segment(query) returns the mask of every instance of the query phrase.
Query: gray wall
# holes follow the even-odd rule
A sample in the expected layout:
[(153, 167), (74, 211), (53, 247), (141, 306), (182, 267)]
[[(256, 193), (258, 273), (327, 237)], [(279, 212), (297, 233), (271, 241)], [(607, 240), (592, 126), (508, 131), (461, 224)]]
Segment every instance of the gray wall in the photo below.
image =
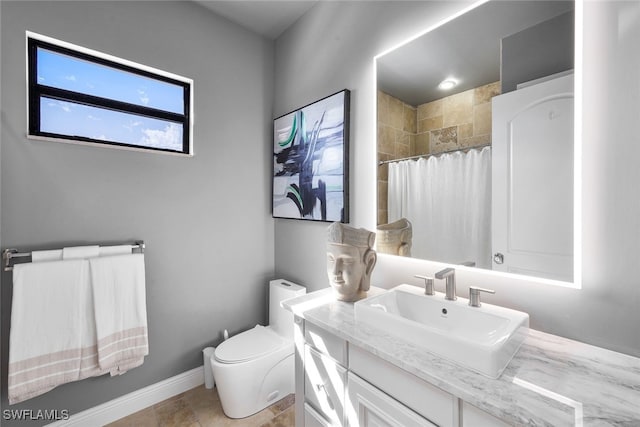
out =
[[(350, 182), (350, 223), (374, 229), (376, 208), (375, 165), (375, 105), (373, 57), (413, 36), (420, 30), (459, 10), (466, 2), (406, 1), (334, 1), (319, 3), (276, 40), (276, 66), (274, 115), (280, 115), (344, 88), (351, 89)], [(310, 289), (318, 289), (327, 286), (326, 267), (325, 233), (328, 224), (277, 219), (275, 226), (276, 273), (305, 285)]]
[[(2, 59), (1, 211), (2, 248), (13, 247), (24, 249), (60, 247), (69, 244), (146, 240), (147, 299), (150, 352), (143, 365), (119, 377), (104, 376), (66, 385), (10, 409), (69, 409), (72, 413), (88, 408), (201, 365), (201, 348), (221, 342), (221, 331), (227, 327), (232, 334), (266, 320), (267, 283), (274, 273), (274, 240), (269, 191), (273, 93), (274, 45), (190, 2), (93, 2), (1, 2)], [(195, 107), (194, 158), (29, 140), (25, 138), (25, 29), (193, 78)], [(6, 382), (11, 291), (11, 274), (2, 273), (2, 408), (6, 408)]]
[[(634, 355), (640, 356), (640, 335), (636, 327), (640, 322), (640, 198), (636, 197), (640, 177), (637, 123), (640, 106), (640, 56), (636, 43), (640, 38), (640, 2), (585, 2), (583, 160), (583, 289), (573, 289), (537, 283), (533, 280), (513, 280), (488, 272), (459, 269), (458, 288), (464, 297), (470, 284), (494, 288), (498, 292), (487, 301), (526, 311), (530, 314), (533, 328)], [(375, 134), (373, 56), (416, 34), (463, 7), (461, 3), (437, 2), (328, 2), (319, 4), (276, 41), (276, 83), (275, 116), (346, 87), (352, 91), (351, 174), (352, 225), (375, 229)], [(275, 226), (275, 257), (277, 274), (306, 285), (310, 291), (328, 286), (325, 268), (325, 225), (277, 219)], [(404, 282), (419, 285), (414, 273), (433, 274), (442, 264), (381, 255), (374, 271), (373, 285), (391, 287)]]
[(506, 37), (501, 40), (501, 93), (505, 93), (515, 90), (518, 84), (566, 71), (574, 68), (574, 53), (575, 13), (567, 12)]

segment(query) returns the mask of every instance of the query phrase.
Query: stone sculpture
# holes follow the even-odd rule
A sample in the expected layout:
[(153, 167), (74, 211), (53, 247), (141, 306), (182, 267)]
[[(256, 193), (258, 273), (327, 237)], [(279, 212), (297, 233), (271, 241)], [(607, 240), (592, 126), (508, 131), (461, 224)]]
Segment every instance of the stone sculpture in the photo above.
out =
[(375, 233), (362, 228), (357, 229), (335, 221), (328, 229), (327, 242), (327, 272), (330, 284), (335, 291), (336, 297), (339, 301), (353, 302), (365, 298), (370, 286), (370, 280), (372, 272), (377, 260), (377, 255), (373, 247), (375, 240)]

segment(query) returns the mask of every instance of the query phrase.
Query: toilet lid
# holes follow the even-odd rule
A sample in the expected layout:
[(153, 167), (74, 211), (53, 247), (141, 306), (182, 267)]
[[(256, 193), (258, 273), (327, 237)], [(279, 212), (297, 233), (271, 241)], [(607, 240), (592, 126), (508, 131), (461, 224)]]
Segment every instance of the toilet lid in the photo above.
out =
[(225, 341), (216, 348), (215, 353), (215, 358), (219, 361), (225, 363), (237, 363), (258, 358), (263, 355), (268, 354), (282, 347), (286, 344), (285, 340), (269, 328), (259, 325), (254, 328), (236, 335)]

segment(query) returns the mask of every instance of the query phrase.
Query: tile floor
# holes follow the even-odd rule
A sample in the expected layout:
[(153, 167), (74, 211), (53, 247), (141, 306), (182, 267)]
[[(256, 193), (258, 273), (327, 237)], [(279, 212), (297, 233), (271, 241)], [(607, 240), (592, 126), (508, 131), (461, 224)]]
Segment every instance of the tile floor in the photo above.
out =
[(294, 394), (289, 395), (258, 413), (243, 419), (231, 419), (226, 417), (223, 412), (216, 388), (212, 389), (207, 389), (202, 385), (126, 417), (108, 425), (108, 427), (207, 427), (294, 427)]

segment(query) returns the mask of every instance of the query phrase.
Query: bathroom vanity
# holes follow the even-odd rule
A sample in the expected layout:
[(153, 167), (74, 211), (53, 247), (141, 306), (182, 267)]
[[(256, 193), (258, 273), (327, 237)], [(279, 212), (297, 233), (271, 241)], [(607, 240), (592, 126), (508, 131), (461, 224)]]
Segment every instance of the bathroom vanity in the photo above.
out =
[[(418, 346), (356, 319), (353, 304), (336, 301), (329, 288), (285, 301), (282, 305), (294, 313), (296, 346), (296, 426), (440, 426), (447, 427), (551, 426), (640, 425), (640, 359), (530, 329), (521, 347), (499, 378), (492, 379), (429, 352)], [(383, 293), (383, 289), (372, 287), (368, 295), (373, 296)]]

